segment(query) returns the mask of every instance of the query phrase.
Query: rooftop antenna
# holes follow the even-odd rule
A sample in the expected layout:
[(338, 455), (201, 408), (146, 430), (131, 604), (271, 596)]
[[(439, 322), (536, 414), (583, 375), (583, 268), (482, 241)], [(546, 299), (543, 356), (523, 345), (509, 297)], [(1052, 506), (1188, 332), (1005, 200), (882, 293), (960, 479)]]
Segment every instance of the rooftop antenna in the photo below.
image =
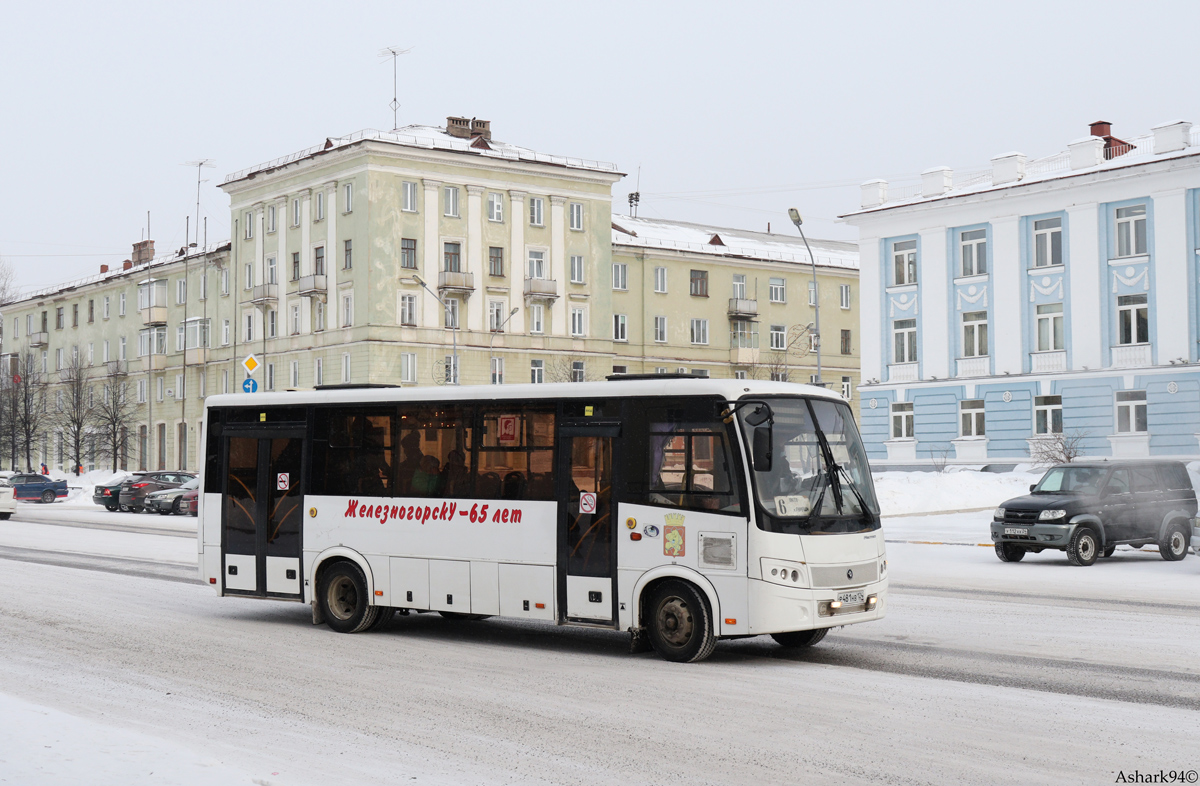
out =
[(640, 202), (640, 166), (639, 164), (637, 176), (636, 190), (632, 192), (628, 195), (628, 200), (632, 217), (637, 217), (637, 208)]
[(397, 63), (398, 57), (412, 51), (411, 47), (407, 49), (401, 49), (393, 45), (380, 51), (379, 56), (383, 58), (391, 57), (393, 65), (393, 98), (389, 105), (393, 112), (393, 130), (398, 129), (398, 107), (399, 109), (398, 96)]
[[(197, 171), (197, 193), (196, 204), (197, 232), (199, 235), (200, 225), (200, 198), (201, 184), (206, 181), (201, 178), (202, 169), (207, 168), (212, 168), (215, 166), (211, 159), (201, 159), (199, 160), (185, 162), (184, 166), (196, 167)], [(188, 237), (185, 237), (185, 246), (189, 246)]]

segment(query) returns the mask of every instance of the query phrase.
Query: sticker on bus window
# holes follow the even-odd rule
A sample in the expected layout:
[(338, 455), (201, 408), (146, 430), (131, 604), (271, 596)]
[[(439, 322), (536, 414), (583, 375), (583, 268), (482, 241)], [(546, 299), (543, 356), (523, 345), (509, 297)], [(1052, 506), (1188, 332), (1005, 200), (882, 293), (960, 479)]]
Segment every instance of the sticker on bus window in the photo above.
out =
[(801, 495), (775, 496), (776, 513), (780, 516), (803, 516), (810, 515), (811, 511), (811, 504), (808, 497)]
[(290, 487), (290, 473), (277, 473), (277, 490), (282, 491), (287, 491)]
[(597, 498), (595, 493), (589, 492), (581, 492), (579, 505), (581, 514), (595, 514), (597, 506)]
[(519, 418), (515, 415), (499, 415), (497, 421), (497, 440), (500, 445), (517, 445), (519, 442)]

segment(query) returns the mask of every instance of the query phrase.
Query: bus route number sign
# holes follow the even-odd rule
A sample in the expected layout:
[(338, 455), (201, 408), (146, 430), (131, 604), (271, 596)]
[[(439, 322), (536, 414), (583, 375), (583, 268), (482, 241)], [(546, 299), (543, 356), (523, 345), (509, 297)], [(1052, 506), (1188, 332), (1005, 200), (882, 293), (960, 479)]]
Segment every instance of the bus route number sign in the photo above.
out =
[(497, 427), (498, 431), (497, 440), (501, 445), (515, 445), (519, 443), (519, 420), (517, 415), (500, 415), (498, 418)]
[(277, 473), (277, 490), (282, 491), (287, 491), (290, 487), (290, 473)]
[(597, 502), (596, 494), (591, 492), (581, 492), (580, 499), (580, 514), (593, 514), (596, 512)]

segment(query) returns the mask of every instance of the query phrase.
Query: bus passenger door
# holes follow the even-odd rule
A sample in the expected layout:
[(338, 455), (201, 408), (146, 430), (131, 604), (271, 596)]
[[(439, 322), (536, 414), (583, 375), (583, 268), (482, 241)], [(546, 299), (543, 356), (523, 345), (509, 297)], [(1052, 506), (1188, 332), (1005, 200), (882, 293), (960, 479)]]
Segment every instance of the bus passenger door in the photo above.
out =
[(300, 597), (301, 541), (303, 498), (301, 483), (302, 435), (255, 434), (242, 436), (230, 434), (224, 439), (226, 454), (226, 472), (222, 521), (223, 569), (224, 588), (228, 593), (280, 597)]
[(559, 621), (610, 625), (614, 622), (614, 588), (615, 556), (614, 523), (615, 501), (613, 495), (614, 453), (620, 426), (578, 427), (564, 426), (559, 429), (558, 473), (559, 493), (559, 573)]

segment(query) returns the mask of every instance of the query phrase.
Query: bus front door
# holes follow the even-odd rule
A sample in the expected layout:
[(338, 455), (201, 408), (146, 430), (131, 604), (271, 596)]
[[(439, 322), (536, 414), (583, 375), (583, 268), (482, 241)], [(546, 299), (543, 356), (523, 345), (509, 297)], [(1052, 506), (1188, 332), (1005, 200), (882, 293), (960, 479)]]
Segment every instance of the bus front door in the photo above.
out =
[(301, 537), (303, 502), (301, 482), (302, 439), (300, 435), (281, 436), (257, 433), (253, 435), (229, 435), (224, 439), (226, 452), (226, 473), (222, 522), (223, 531), (224, 587), (227, 593), (277, 597), (301, 597)]
[(613, 496), (614, 456), (619, 427), (562, 426), (559, 430), (559, 500), (559, 614), (560, 622), (612, 625), (615, 618), (614, 574), (616, 565), (613, 515), (615, 508)]

